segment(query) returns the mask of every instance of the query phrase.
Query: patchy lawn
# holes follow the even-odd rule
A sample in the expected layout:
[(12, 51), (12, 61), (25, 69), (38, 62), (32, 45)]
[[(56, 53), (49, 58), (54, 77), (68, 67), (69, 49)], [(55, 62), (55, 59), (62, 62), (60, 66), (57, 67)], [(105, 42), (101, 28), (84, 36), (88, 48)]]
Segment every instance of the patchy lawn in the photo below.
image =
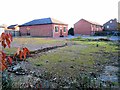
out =
[[(74, 42), (74, 45), (69, 45), (65, 47), (54, 50), (52, 50), (46, 53), (41, 54), (35, 57), (27, 59), (29, 61), (35, 65), (39, 67), (37, 68), (44, 68), (46, 71), (54, 73), (60, 76), (62, 75), (62, 76), (66, 75), (71, 76), (75, 76), (82, 72), (87, 73), (93, 72), (97, 74), (98, 72), (99, 74), (104, 66), (104, 65), (113, 64), (118, 60), (118, 49), (117, 51), (118, 46), (115, 43), (111, 42), (99, 42), (93, 41), (89, 42), (85, 41), (71, 41)], [(98, 44), (98, 47), (95, 45)]]
[[(75, 39), (69, 40), (61, 39), (43, 38), (14, 38), (11, 49), (4, 49), (5, 52), (7, 52), (7, 54), (14, 53), (17, 49), (18, 46), (23, 46), (27, 47), (32, 51), (43, 48), (51, 46), (61, 45), (67, 43), (67, 46), (50, 50), (46, 52), (37, 53), (31, 57), (27, 58), (27, 60), (25, 63), (24, 61), (19, 63), (19, 64), (23, 69), (27, 70), (27, 75), (20, 76), (16, 75), (14, 76), (14, 80), (12, 81), (16, 82), (15, 87), (18, 87), (22, 84), (28, 83), (34, 85), (38, 80), (39, 78), (40, 83), (45, 87), (47, 87), (43, 84), (46, 83), (47, 81), (51, 88), (57, 88), (61, 86), (71, 86), (75, 82), (76, 78), (80, 77), (78, 80), (78, 82), (83, 83), (88, 76), (84, 76), (89, 74), (91, 76), (98, 77), (103, 70), (105, 66), (110, 65), (117, 65), (118, 59), (118, 52), (119, 50), (118, 45), (116, 42), (106, 41), (90, 41), (86, 39), (82, 40), (73, 40)], [(82, 75), (83, 73), (83, 77), (81, 77)], [(90, 81), (89, 84), (91, 83)], [(66, 83), (67, 81), (67, 85)]]

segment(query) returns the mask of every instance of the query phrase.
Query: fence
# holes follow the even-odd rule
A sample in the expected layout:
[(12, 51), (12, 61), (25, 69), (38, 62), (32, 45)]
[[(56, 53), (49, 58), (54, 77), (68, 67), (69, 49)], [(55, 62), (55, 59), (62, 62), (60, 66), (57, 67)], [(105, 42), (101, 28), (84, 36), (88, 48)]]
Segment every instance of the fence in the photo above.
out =
[(5, 30), (5, 33), (11, 33), (13, 37), (18, 36), (20, 36), (20, 32), (19, 31), (11, 30)]

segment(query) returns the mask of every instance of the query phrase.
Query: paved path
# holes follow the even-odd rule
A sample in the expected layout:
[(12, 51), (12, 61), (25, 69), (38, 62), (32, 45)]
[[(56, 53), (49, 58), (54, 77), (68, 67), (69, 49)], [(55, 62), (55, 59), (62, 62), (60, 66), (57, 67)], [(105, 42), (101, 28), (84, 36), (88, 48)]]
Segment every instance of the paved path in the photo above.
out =
[(120, 35), (119, 37), (117, 36), (113, 36), (109, 37), (105, 36), (94, 36), (84, 35), (80, 36), (82, 35), (78, 35), (74, 36), (68, 35), (69, 36), (64, 38), (69, 39), (80, 37), (79, 36), (83, 38), (95, 39), (104, 38), (106, 39), (107, 38), (113, 41), (115, 41), (120, 40)]

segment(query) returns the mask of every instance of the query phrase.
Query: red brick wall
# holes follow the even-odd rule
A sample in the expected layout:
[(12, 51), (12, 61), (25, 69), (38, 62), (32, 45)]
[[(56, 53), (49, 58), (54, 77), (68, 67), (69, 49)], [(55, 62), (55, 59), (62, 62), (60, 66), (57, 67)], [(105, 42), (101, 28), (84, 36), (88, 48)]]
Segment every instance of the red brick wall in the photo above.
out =
[(30, 36), (43, 36), (52, 37), (53, 33), (52, 32), (52, 24), (47, 24), (49, 25), (38, 25), (30, 26), (26, 26), (20, 27), (21, 36), (22, 35), (27, 35), (27, 33), (30, 33)]
[(90, 35), (94, 33), (96, 31), (102, 31), (102, 27), (100, 26), (95, 25), (88, 22), (82, 19), (81, 20), (74, 24), (74, 34), (79, 34), (86, 35)]
[[(63, 37), (64, 36), (68, 36), (68, 25), (63, 25), (57, 24), (53, 24), (53, 37), (60, 37), (61, 30), (62, 32)], [(58, 26), (59, 30), (58, 28), (58, 32), (55, 32), (55, 26)], [(66, 32), (64, 32), (64, 27), (66, 27)]]
[(85, 21), (86, 20), (82, 20), (78, 21), (78, 22), (74, 24), (74, 34), (79, 34), (86, 35), (90, 35), (91, 31), (91, 24), (90, 23)]
[(103, 30), (101, 26), (91, 24), (91, 35), (93, 32), (93, 34), (97, 31), (102, 31)]
[(30, 35), (33, 36), (43, 36), (52, 37), (53, 33), (52, 32), (52, 24), (47, 24), (49, 25), (42, 25), (30, 26), (31, 30), (30, 28)]
[(25, 27), (20, 27), (20, 33), (23, 37), (23, 35), (27, 35), (27, 26), (23, 26)]
[[(60, 30), (61, 28), (63, 36), (67, 36), (68, 34), (68, 25), (52, 24), (48, 24), (46, 25), (40, 25), (30, 26), (26, 26), (20, 27), (20, 31), (21, 35), (27, 35), (27, 33), (30, 33), (30, 36), (41, 36), (54, 37), (59, 37), (60, 35)], [(55, 26), (58, 26), (59, 28), (58, 32), (55, 32)], [(66, 32), (62, 31), (65, 29), (63, 28), (66, 27)]]

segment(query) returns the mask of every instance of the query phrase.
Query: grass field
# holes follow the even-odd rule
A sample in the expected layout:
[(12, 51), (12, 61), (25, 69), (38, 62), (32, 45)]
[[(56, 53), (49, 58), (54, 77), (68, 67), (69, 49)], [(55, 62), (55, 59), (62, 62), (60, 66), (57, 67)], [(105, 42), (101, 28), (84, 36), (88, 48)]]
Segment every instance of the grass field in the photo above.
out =
[[(68, 79), (71, 78), (72, 78), (73, 82), (77, 77), (84, 73), (85, 74), (89, 74), (94, 73), (95, 76), (99, 76), (102, 72), (106, 65), (115, 65), (118, 61), (118, 54), (119, 50), (118, 43), (110, 41), (93, 41), (86, 39), (80, 39), (82, 38), (68, 40), (64, 39), (60, 39), (44, 38), (14, 38), (12, 45), (13, 46), (9, 49), (7, 48), (3, 50), (9, 55), (15, 53), (16, 51), (18, 46), (23, 46), (28, 47), (31, 51), (34, 47), (34, 49), (40, 49), (41, 47), (45, 47), (59, 45), (66, 43), (68, 43), (68, 45), (64, 47), (58, 48), (52, 50), (46, 51), (48, 52), (36, 53), (34, 56), (27, 58), (27, 62), (23, 63), (22, 63), (25, 68), (30, 71), (35, 72), (33, 76), (34, 78), (38, 77), (38, 78), (42, 77), (43, 80), (43, 77), (46, 81), (46, 78), (51, 82), (50, 80), (54, 80), (52, 79), (57, 78), (56, 80), (58, 80), (57, 84), (60, 85), (60, 83), (66, 82), (66, 80), (68, 80), (68, 82), (70, 82)], [(18, 76), (13, 80), (17, 83), (18, 81), (23, 83), (25, 82), (24, 78), (28, 78), (25, 76)], [(30, 81), (33, 82), (33, 80)]]
[[(118, 58), (118, 47), (115, 43), (111, 42), (107, 42), (101, 41), (100, 42), (94, 41), (76, 41), (72, 40), (71, 42), (75, 44), (54, 50), (51, 51), (43, 54), (39, 56), (33, 58), (29, 58), (28, 61), (32, 62), (35, 65), (41, 68), (47, 69), (46, 70), (46, 71), (55, 73), (59, 75), (67, 75), (65, 74), (72, 76), (72, 75), (75, 76), (79, 74), (80, 72), (91, 73), (89, 72), (99, 73), (105, 65), (114, 63)], [(98, 47), (96, 46), (98, 43)]]

